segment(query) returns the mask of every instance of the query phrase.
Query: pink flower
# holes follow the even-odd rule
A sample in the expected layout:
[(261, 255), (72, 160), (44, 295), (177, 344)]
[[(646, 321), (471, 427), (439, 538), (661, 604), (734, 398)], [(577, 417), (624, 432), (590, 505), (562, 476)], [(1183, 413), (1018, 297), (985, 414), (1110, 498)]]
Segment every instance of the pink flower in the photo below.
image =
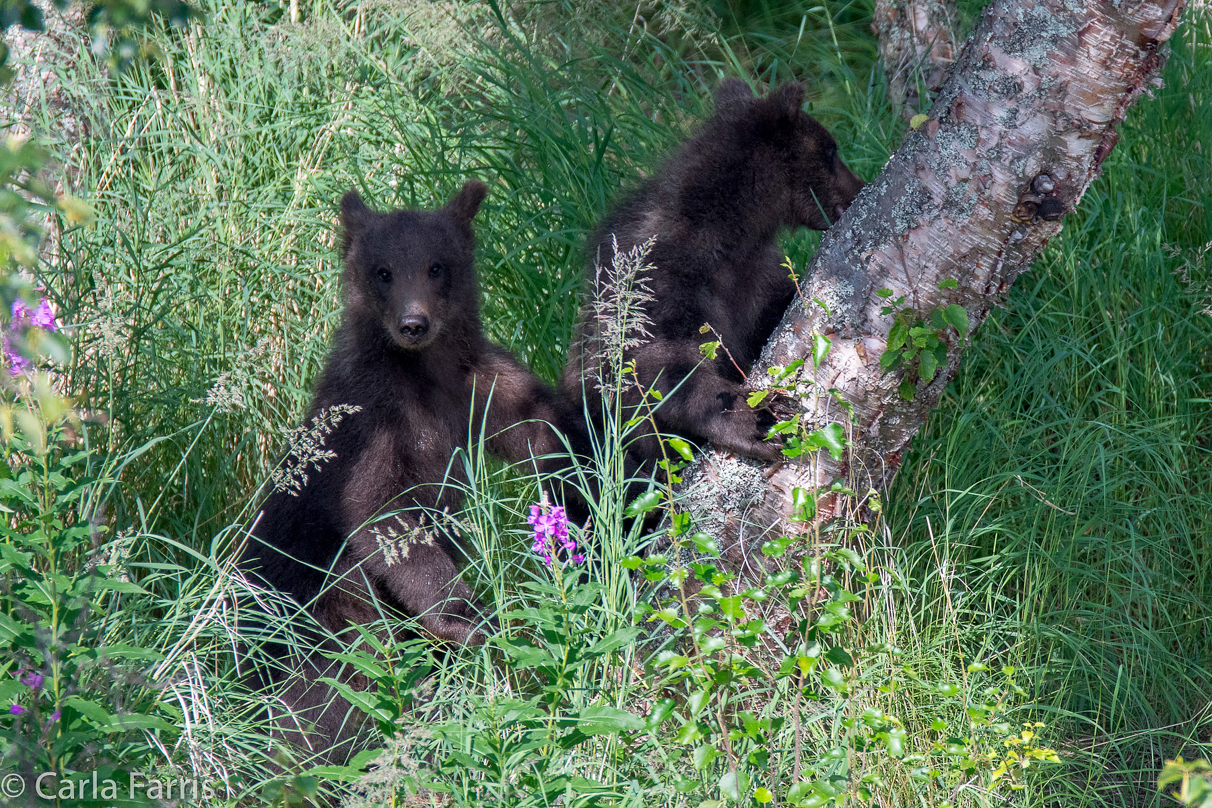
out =
[(25, 708), (19, 704), (14, 703), (10, 706), (9, 710), (10, 714), (15, 715), (21, 715), (26, 712), (26, 708)]
[(15, 376), (27, 373), (31, 369), (31, 364), (13, 345), (9, 334), (0, 334), (0, 351), (2, 351), (4, 364), (8, 367), (10, 374)]
[(15, 327), (29, 323), (30, 309), (23, 299), (18, 298), (13, 301), (11, 308), (12, 325)]
[(58, 327), (55, 315), (47, 299), (42, 297), (39, 302), (38, 306), (30, 316), (30, 324), (36, 327), (49, 331), (57, 331)]
[(40, 298), (36, 307), (32, 309), (19, 297), (11, 305), (11, 321), (6, 332), (0, 335), (4, 362), (12, 375), (20, 375), (28, 373), (32, 368), (30, 361), (17, 350), (12, 341), (12, 337), (23, 333), (27, 328), (34, 327), (49, 331), (58, 331), (58, 324), (53, 310), (47, 298)]
[(570, 563), (579, 564), (584, 562), (584, 555), (575, 553), (577, 545), (568, 532), (568, 519), (564, 508), (560, 506), (550, 507), (545, 494), (541, 502), (531, 506), (528, 521), (534, 532), (532, 551), (541, 556), (548, 567), (553, 566), (553, 553), (561, 549), (569, 556)]

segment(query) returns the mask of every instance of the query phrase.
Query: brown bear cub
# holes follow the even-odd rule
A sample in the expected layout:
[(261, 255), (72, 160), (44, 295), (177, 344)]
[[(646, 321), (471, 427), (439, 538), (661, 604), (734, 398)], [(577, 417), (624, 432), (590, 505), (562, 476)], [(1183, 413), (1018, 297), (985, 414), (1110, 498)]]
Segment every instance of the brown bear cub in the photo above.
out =
[[(256, 522), (242, 565), (253, 577), (292, 597), (332, 633), (348, 632), (350, 624), (370, 624), (384, 611), (414, 615), (425, 633), (454, 644), (481, 643), (487, 613), (458, 576), (453, 538), (427, 521), (424, 511), (459, 508), (462, 464), (454, 455), (483, 431), (488, 452), (514, 462), (563, 451), (565, 447), (550, 425), (582, 435), (578, 409), (567, 406), (505, 350), (487, 341), (479, 318), (471, 223), (488, 189), (472, 180), (441, 210), (374, 212), (352, 190), (341, 201), (344, 316), (305, 423)], [(313, 652), (303, 683), (285, 698), (331, 740), (344, 733), (334, 724), (337, 712), (318, 705), (331, 694), (327, 687), (307, 684), (332, 667)], [(376, 522), (376, 516), (399, 509), (404, 513)]]
[[(624, 351), (625, 359), (634, 361), (637, 380), (646, 389), (654, 385), (664, 397), (654, 416), (660, 430), (748, 457), (771, 461), (781, 456), (778, 444), (762, 440), (774, 419), (747, 406), (743, 380), (796, 293), (775, 239), (783, 228), (829, 229), (865, 184), (843, 163), (830, 133), (802, 110), (804, 91), (800, 83), (788, 82), (759, 100), (742, 79), (725, 79), (715, 91), (715, 114), (657, 172), (626, 196), (598, 227), (588, 247), (591, 264), (609, 266), (616, 253), (627, 253), (651, 240), (645, 277), (649, 296), (642, 302), (648, 335), (642, 345)], [(595, 319), (584, 318), (561, 385), (566, 394), (578, 396), (600, 362)], [(662, 453), (650, 434), (632, 443), (631, 452), (641, 461), (657, 461)], [(704, 360), (699, 345), (718, 338), (724, 346), (715, 360)], [(623, 392), (622, 402), (629, 410), (641, 401), (634, 384)], [(601, 416), (601, 399), (586, 392), (590, 412)], [(707, 323), (719, 337), (699, 333)], [(591, 293), (604, 294), (600, 278)]]

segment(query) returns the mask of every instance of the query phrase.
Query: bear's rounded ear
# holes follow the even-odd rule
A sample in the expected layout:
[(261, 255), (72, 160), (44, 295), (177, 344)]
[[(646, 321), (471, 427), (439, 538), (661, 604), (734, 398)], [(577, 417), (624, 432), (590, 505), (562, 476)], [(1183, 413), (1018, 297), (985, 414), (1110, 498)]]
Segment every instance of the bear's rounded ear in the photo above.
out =
[(799, 81), (787, 81), (774, 90), (769, 96), (775, 103), (777, 108), (782, 115), (789, 118), (797, 115), (801, 112), (804, 101), (805, 89)]
[(748, 84), (740, 78), (732, 77), (723, 80), (718, 84), (714, 94), (715, 110), (717, 114), (726, 114), (742, 108), (746, 104), (754, 99), (754, 95)]
[(474, 218), (489, 190), (487, 185), (477, 180), (468, 180), (460, 191), (445, 205), (444, 209), (464, 231), (470, 232), (470, 222)]
[(350, 190), (342, 197), (340, 219), (342, 230), (342, 254), (347, 253), (353, 241), (366, 227), (373, 213), (365, 204), (356, 190)]

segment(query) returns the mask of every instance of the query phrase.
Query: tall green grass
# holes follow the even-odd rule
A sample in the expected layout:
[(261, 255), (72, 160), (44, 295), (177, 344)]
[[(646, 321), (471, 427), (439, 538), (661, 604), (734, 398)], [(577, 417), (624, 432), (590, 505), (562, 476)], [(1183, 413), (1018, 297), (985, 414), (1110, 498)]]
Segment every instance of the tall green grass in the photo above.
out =
[[(976, 337), (959, 376), (921, 438), (889, 496), (906, 579), (903, 615), (956, 653), (967, 643), (982, 642), (1012, 658), (1037, 681), (1041, 708), (1056, 715), (1070, 733), (1066, 744), (1078, 768), (1050, 786), (1063, 804), (1150, 805), (1156, 800), (1155, 774), (1166, 757), (1206, 755), (1212, 717), (1208, 710), (1212, 679), (1209, 589), (1212, 481), (1208, 436), (1212, 427), (1212, 319), (1205, 311), (1210, 293), (1207, 245), (1212, 239), (1212, 166), (1206, 143), (1211, 130), (1208, 17), (1196, 14), (1175, 41), (1164, 88), (1132, 110), (1118, 150), (1063, 231)], [(949, 590), (954, 611), (939, 609), (939, 598)]]
[[(241, 705), (225, 620), (201, 629), (195, 619), (236, 601), (222, 567), (282, 446), (282, 432), (299, 421), (340, 311), (334, 236), (336, 200), (354, 186), (378, 207), (439, 205), (468, 177), (484, 178), (494, 189), (477, 221), (485, 322), (492, 335), (550, 380), (558, 375), (578, 311), (584, 236), (621, 189), (650, 169), (710, 107), (710, 91), (720, 76), (742, 74), (766, 84), (793, 77), (807, 81), (813, 112), (837, 134), (848, 162), (870, 180), (900, 140), (905, 126), (886, 102), (869, 29), (870, 3), (682, 3), (654, 9), (559, 1), (510, 12), (494, 5), (301, 2), (299, 20), (274, 4), (214, 4), (203, 26), (154, 36), (162, 58), (111, 78), (81, 59), (59, 67), (89, 120), (82, 142), (49, 144), (76, 170), (76, 193), (94, 203), (97, 225), (67, 234), (42, 277), (80, 346), (64, 384), (101, 423), (91, 433), (113, 453), (147, 447), (110, 495), (106, 519), (133, 532), (135, 562), (146, 566), (167, 632), (133, 615), (120, 636), (161, 649), (206, 694), (193, 726), (217, 762), (236, 760), (264, 743), (253, 711)], [(1038, 706), (1023, 716), (1047, 721), (1068, 765), (1030, 783), (1022, 805), (1152, 805), (1154, 774), (1168, 755), (1196, 756), (1208, 739), (1212, 665), (1209, 642), (1210, 384), (1212, 192), (1212, 32), (1201, 7), (1176, 39), (1164, 87), (1134, 109), (1104, 173), (1061, 234), (974, 338), (962, 370), (888, 493), (888, 536), (876, 549), (892, 588), (867, 618), (863, 637), (901, 646), (910, 665), (944, 675), (977, 658), (1015, 665)], [(519, 532), (532, 488), (485, 469), (466, 517), (478, 525), (468, 578), (498, 606), (528, 602), (524, 582), (536, 572)], [(467, 695), (505, 688), (490, 654), (453, 655), (440, 669), (435, 700), (452, 719), (468, 711)], [(627, 619), (638, 595), (630, 578), (608, 563), (600, 631)], [(593, 670), (576, 687), (606, 689), (622, 703), (631, 695), (624, 672)], [(640, 536), (618, 534), (600, 552), (617, 560), (639, 550)], [(798, 265), (807, 262), (817, 237), (800, 234), (784, 245)], [(906, 721), (929, 725), (929, 706), (904, 702)]]

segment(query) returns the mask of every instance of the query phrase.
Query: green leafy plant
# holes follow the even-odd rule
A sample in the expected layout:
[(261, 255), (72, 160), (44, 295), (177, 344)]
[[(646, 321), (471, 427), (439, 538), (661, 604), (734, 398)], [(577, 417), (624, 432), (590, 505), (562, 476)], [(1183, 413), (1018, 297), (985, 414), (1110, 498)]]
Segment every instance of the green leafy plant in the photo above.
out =
[(137, 804), (158, 804), (132, 777), (152, 771), (167, 762), (159, 750), (178, 734), (176, 717), (158, 698), (159, 685), (145, 673), (161, 658), (154, 650), (107, 642), (108, 625), (126, 609), (138, 609), (145, 593), (122, 562), (123, 539), (103, 541), (108, 528), (90, 521), (102, 490), (111, 482), (104, 467), (98, 469), (90, 451), (75, 447), (63, 428), (53, 428), (41, 446), (17, 435), (3, 445), (4, 464), (0, 466), (0, 504), (6, 516), (0, 523), (0, 677), (0, 766), (21, 773), (32, 789), (35, 775), (50, 772), (54, 783), (45, 787), (59, 796), (57, 805), (90, 805), (99, 797), (83, 785), (97, 777)]
[[(953, 329), (960, 341), (967, 336), (969, 325), (968, 313), (962, 306), (954, 303), (934, 308), (924, 315), (908, 304), (904, 295), (896, 297), (893, 289), (881, 288), (875, 293), (888, 303), (881, 307), (881, 315), (893, 315), (893, 324), (889, 331), (886, 347), (880, 358), (881, 369), (888, 373), (903, 367), (905, 375), (899, 389), (900, 397), (912, 402), (919, 384), (928, 384), (933, 380), (938, 368), (946, 364), (948, 353), (947, 329)], [(953, 279), (947, 279), (938, 284), (941, 291), (957, 289), (959, 284)]]
[(578, 754), (594, 754), (605, 735), (619, 743), (616, 756), (635, 746), (646, 722), (616, 703), (576, 689), (575, 682), (612, 669), (620, 651), (634, 645), (641, 631), (630, 625), (602, 634), (588, 618), (603, 596), (601, 584), (580, 581), (581, 571), (551, 555), (551, 579), (533, 581), (524, 587), (538, 605), (510, 609), (498, 615), (504, 628), (489, 639), (490, 647), (500, 652), (498, 663), (503, 680), (512, 683), (511, 692), (491, 696), (469, 691), (462, 705), (464, 712), (458, 721), (430, 722), (423, 717), (439, 705), (416, 703), (412, 694), (423, 687), (428, 647), (415, 641), (389, 646), (363, 631), (364, 645), (339, 656), (368, 678), (373, 687), (363, 694), (334, 681), (349, 701), (377, 721), (387, 746), (359, 755), (345, 770), (325, 772), (356, 780), (359, 767), (391, 753), (391, 739), (407, 735), (414, 759), (425, 758), (431, 762), (396, 773), (390, 791), (402, 798), (420, 793), (443, 793), (469, 805), (542, 806), (562, 797), (572, 806), (603, 805), (614, 789), (580, 773), (567, 771), (567, 759)]

